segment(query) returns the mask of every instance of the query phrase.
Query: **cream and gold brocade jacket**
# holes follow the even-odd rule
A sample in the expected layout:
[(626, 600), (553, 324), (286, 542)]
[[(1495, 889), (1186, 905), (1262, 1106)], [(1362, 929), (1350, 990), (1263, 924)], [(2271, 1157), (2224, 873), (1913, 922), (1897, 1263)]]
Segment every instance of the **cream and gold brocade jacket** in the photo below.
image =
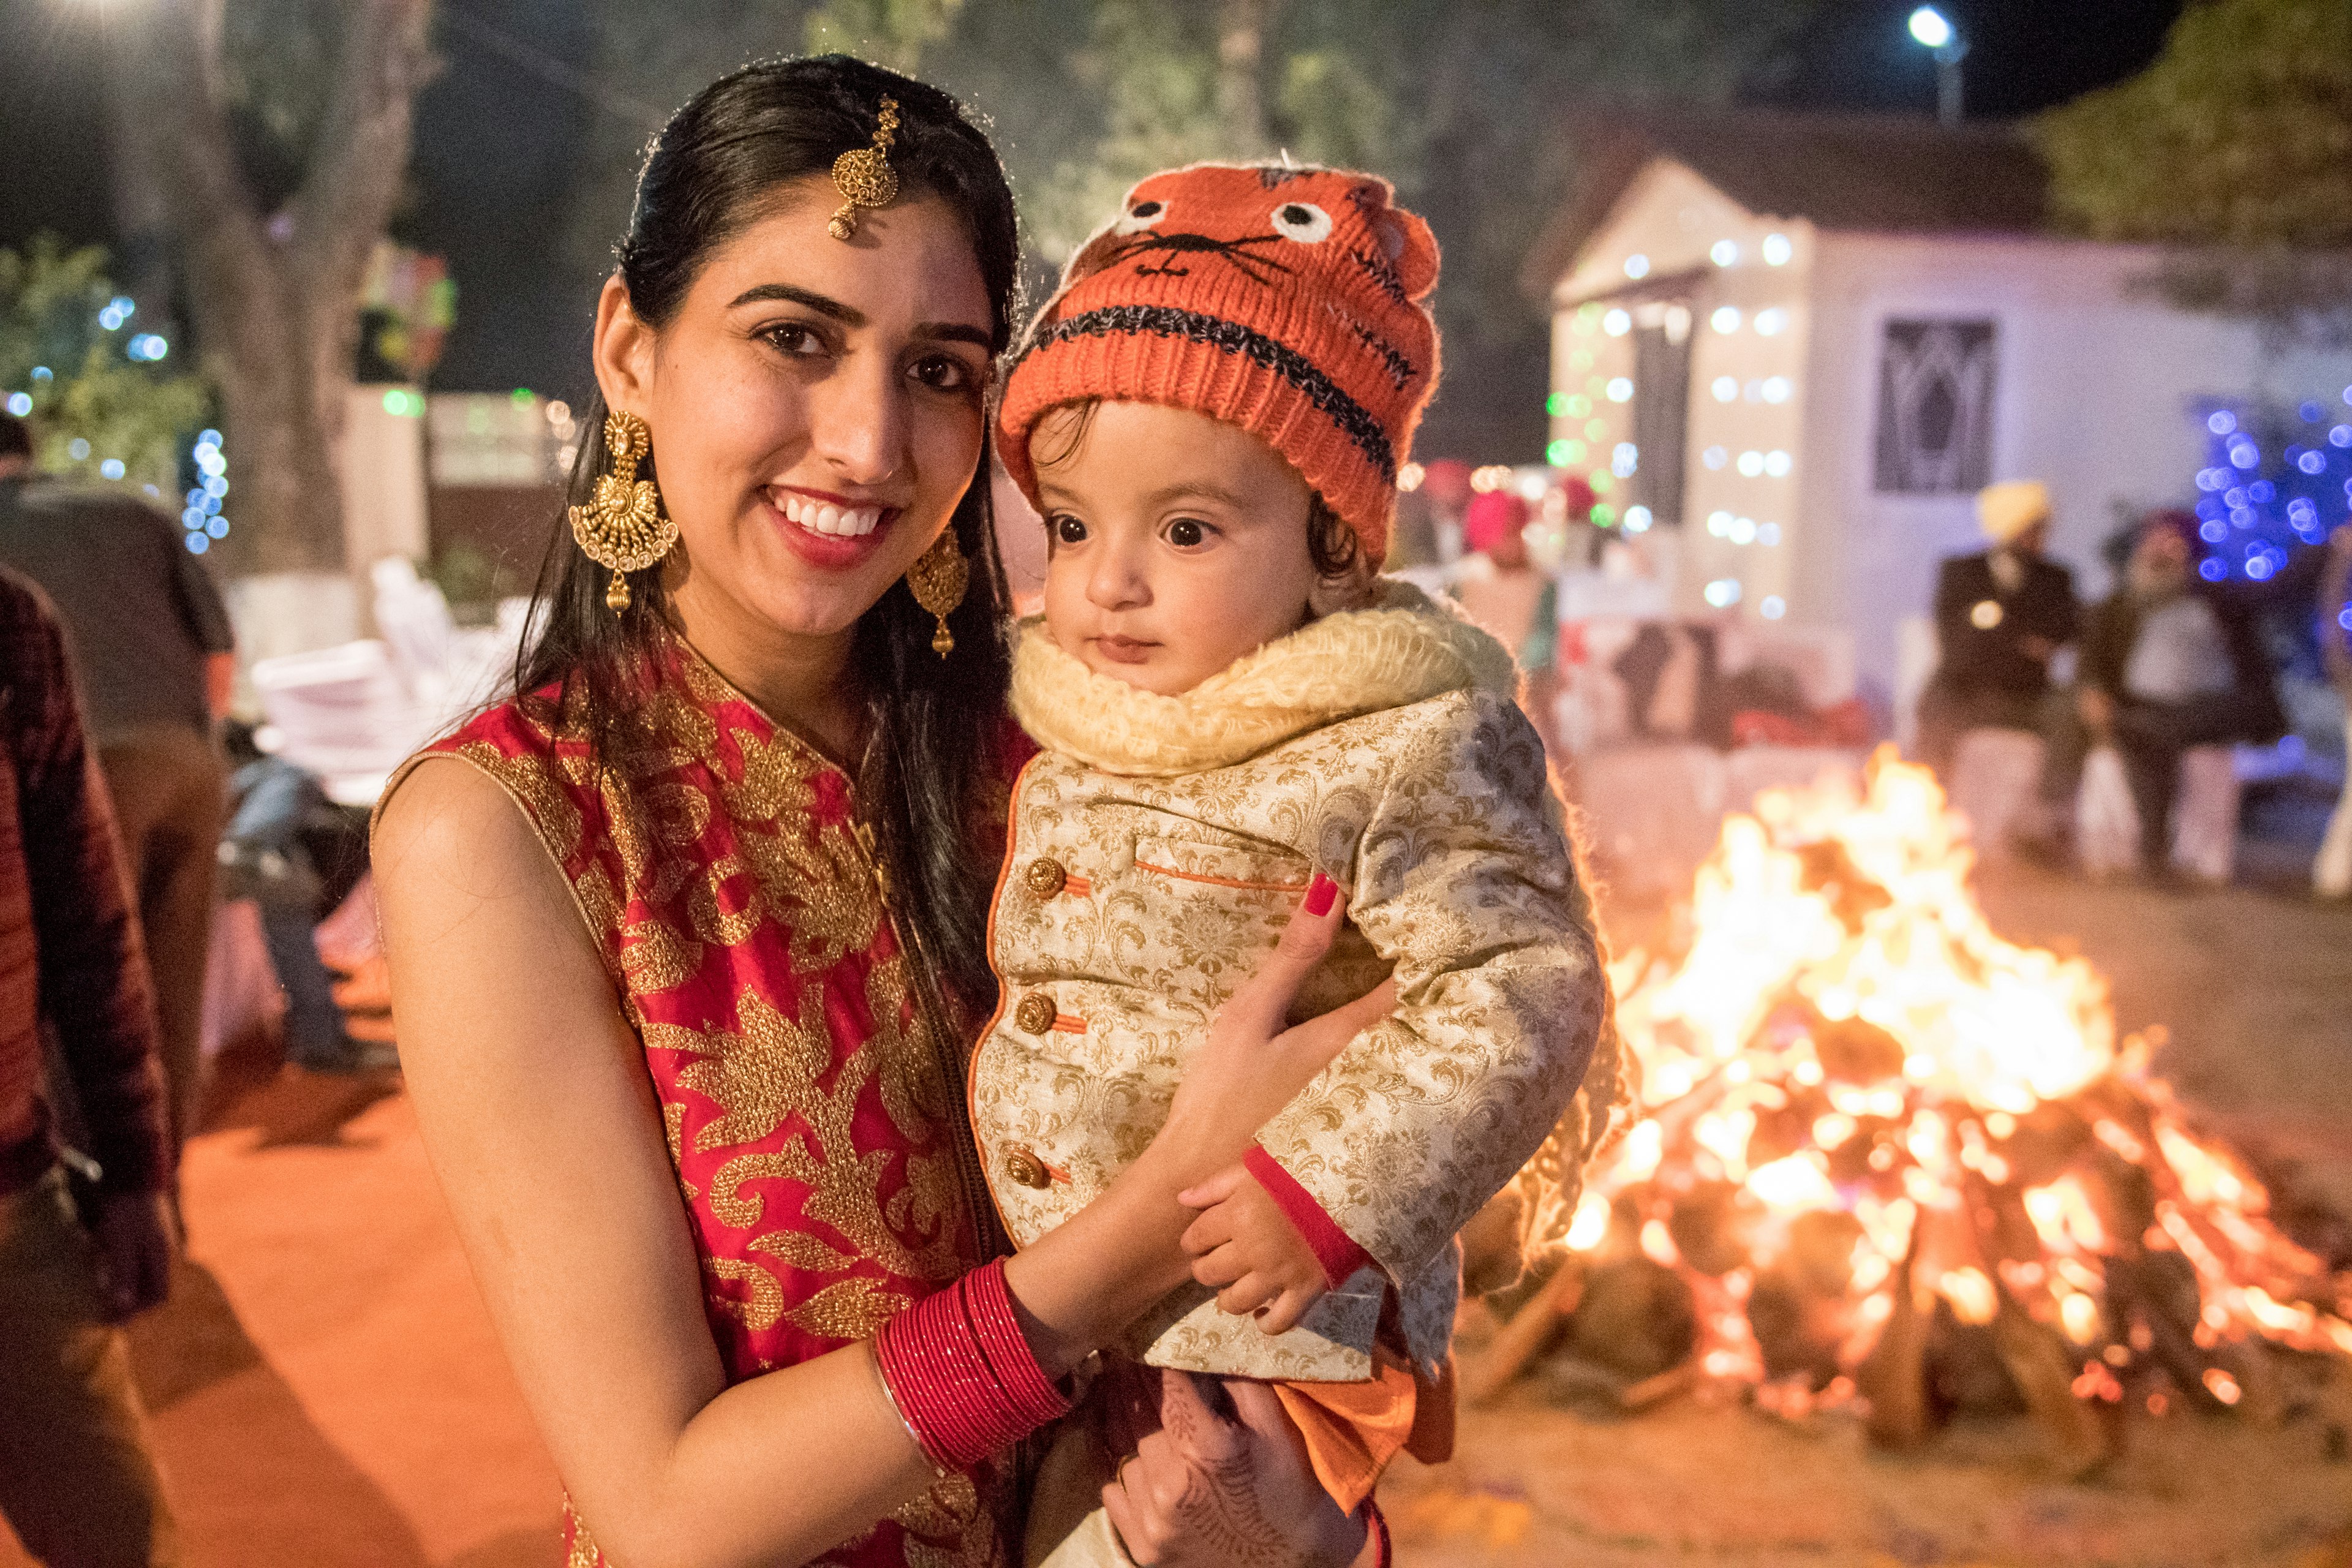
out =
[(1493, 639), (1406, 584), (1384, 580), (1374, 608), (1327, 616), (1261, 649), (1181, 697), (1160, 697), (1090, 672), (1031, 621), (1017, 638), (1013, 711), (1045, 751), (1021, 773), (990, 942), (1004, 995), (970, 1069), (973, 1124), (992, 1195), (1016, 1243), (1029, 1244), (1094, 1198), (1160, 1127), (1187, 1059), (1220, 1007), (1276, 942), (1312, 872), (1331, 874), (1348, 895), (1349, 926), (1296, 1003), (1303, 1018), (1363, 994), (1394, 972), (1400, 1002), (1262, 1131), (1260, 1142), (1377, 1262), (1318, 1301), (1293, 1331), (1270, 1337), (1192, 1287), (1163, 1301), (1121, 1348), (1150, 1363), (1208, 1373), (1315, 1381), (1365, 1379), (1385, 1293), (1396, 1291), (1406, 1347), (1424, 1363), (1445, 1354), (1460, 1284), (1455, 1234), (1544, 1144), (1580, 1087), (1602, 1017), (1606, 982), (1537, 734), (1515, 705), (1512, 659)]

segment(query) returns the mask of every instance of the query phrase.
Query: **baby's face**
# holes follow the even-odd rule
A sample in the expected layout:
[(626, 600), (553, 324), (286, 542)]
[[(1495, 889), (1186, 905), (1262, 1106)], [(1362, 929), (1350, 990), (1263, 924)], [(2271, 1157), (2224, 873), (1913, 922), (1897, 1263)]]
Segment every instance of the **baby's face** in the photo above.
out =
[(1078, 411), (1059, 408), (1039, 419), (1031, 441), (1050, 546), (1044, 600), (1047, 627), (1056, 645), (1096, 672), (1164, 696), (1185, 692), (1244, 655), (1305, 624), (1318, 581), (1307, 542), (1310, 488), (1272, 447), (1242, 429), (1190, 411), (1138, 403), (1106, 402), (1073, 441)]

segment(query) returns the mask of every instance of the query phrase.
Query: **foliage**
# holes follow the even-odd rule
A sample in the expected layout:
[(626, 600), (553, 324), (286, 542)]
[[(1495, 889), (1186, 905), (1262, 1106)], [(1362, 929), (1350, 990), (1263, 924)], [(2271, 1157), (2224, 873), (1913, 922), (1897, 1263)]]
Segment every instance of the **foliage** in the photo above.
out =
[(911, 75), (920, 68), (925, 49), (947, 37), (964, 0), (833, 0), (814, 9), (803, 21), (804, 47), (810, 54), (855, 52), (900, 72)]
[[(921, 70), (987, 118), (1021, 202), (1034, 288), (1041, 288), (1144, 174), (1199, 160), (1280, 157), (1374, 170), (1395, 181), (1402, 199), (1430, 217), (1447, 253), (1438, 307), (1453, 365), (1509, 363), (1503, 375), (1456, 377), (1444, 400), (1462, 417), (1458, 445), (1486, 451), (1540, 441), (1546, 321), (1517, 285), (1521, 258), (1570, 187), (1576, 167), (1558, 111), (1612, 103), (1722, 101), (1825, 0), (676, 0), (661, 7), (600, 0), (596, 78), (634, 100), (676, 104), (722, 71), (795, 40)], [(608, 262), (649, 125), (603, 114), (593, 134), (576, 264), (601, 273)], [(1525, 416), (1496, 428), (1500, 407)]]
[[(124, 351), (138, 329), (131, 321), (110, 331), (99, 319), (117, 291), (105, 274), (106, 252), (96, 247), (69, 250), (46, 234), (20, 251), (0, 248), (0, 391), (27, 395), (43, 469), (91, 481), (102, 479), (100, 465), (110, 458), (124, 464), (124, 484), (151, 485), (166, 494), (175, 489), (182, 444), (211, 409), (211, 393), (203, 379), (133, 360)], [(85, 443), (79, 458), (73, 456), (76, 442)]]
[(2340, 0), (2212, 0), (2189, 8), (2175, 26), (2158, 59), (2141, 75), (2042, 115), (2035, 130), (2052, 172), (2053, 199), (2067, 220), (2095, 237), (2190, 247), (2167, 268), (2168, 290), (2186, 305), (2286, 322), (2316, 336), (2352, 332), (2352, 270), (2339, 258), (2352, 244), (2352, 6)]

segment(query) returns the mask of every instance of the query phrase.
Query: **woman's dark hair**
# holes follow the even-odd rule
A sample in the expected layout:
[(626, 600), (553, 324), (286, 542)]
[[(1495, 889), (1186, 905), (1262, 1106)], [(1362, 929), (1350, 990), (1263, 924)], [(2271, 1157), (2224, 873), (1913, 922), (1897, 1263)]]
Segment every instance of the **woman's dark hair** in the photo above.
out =
[[(650, 146), (616, 265), (635, 314), (657, 330), (670, 322), (713, 252), (764, 215), (784, 184), (825, 176), (839, 153), (872, 143), (881, 98), (897, 100), (900, 121), (887, 157), (906, 190), (940, 199), (963, 221), (992, 304), (992, 348), (1006, 347), (1016, 307), (1018, 248), (1013, 202), (995, 151), (951, 98), (933, 87), (856, 59), (831, 56), (752, 64), (714, 82), (676, 112)], [(935, 623), (898, 582), (856, 625), (851, 664), (867, 708), (868, 747), (857, 771), (858, 794), (901, 913), (938, 974), (968, 1005), (984, 1005), (993, 987), (984, 952), (985, 916), (995, 877), (974, 830), (1002, 806), (1004, 781), (973, 761), (998, 753), (1010, 663), (1004, 626), (1009, 597), (992, 521), (989, 450), (984, 442), (976, 479), (950, 521), (957, 543), (974, 566), (967, 596), (950, 620), (956, 647), (944, 661), (930, 647)], [(581, 715), (598, 763), (628, 738), (638, 701), (671, 635), (659, 565), (630, 574), (631, 605), (617, 616), (605, 605), (608, 574), (580, 552), (560, 518), (539, 582), (533, 627), (515, 672), (520, 698), (540, 716)], [(608, 465), (602, 396), (590, 398), (566, 500), (584, 504)], [(658, 448), (638, 470), (657, 482)]]

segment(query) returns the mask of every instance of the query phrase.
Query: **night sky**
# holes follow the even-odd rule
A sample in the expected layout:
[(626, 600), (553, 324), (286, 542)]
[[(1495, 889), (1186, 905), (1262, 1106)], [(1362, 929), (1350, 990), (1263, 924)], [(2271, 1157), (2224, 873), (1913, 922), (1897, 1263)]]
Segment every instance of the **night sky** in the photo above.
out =
[[(419, 101), (410, 204), (395, 226), (400, 238), (448, 258), (459, 288), (458, 324), (431, 383), (438, 390), (500, 390), (526, 384), (560, 396), (580, 393), (593, 289), (555, 265), (582, 134), (604, 109), (446, 24), (437, 37), (446, 68)], [(0, 0), (0, 244), (17, 244), (44, 228), (77, 240), (108, 241), (110, 223), (96, 66), (95, 0)], [(2034, 111), (2136, 72), (2155, 55), (2182, 0), (1954, 0), (1943, 8), (1972, 43), (1965, 68), (1969, 116), (1999, 119)], [(1935, 99), (1935, 66), (1904, 27), (1915, 0), (1832, 0), (1785, 59), (1750, 82), (1743, 97), (1761, 106), (1929, 112)], [(442, 0), (556, 64), (583, 65), (590, 51), (586, 26), (572, 0)]]

